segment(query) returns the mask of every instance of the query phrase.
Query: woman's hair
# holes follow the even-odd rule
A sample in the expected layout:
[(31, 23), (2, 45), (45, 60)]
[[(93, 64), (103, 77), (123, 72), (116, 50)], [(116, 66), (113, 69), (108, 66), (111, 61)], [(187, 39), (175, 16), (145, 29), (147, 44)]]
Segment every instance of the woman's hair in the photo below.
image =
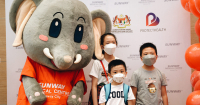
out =
[(105, 37), (108, 35), (109, 35), (113, 36), (116, 42), (116, 46), (117, 44), (117, 40), (115, 35), (111, 33), (106, 33), (102, 35), (100, 39), (100, 45), (103, 45)]
[[(107, 33), (103, 34), (100, 38), (100, 45), (103, 45), (105, 37), (108, 35), (110, 35), (114, 37), (116, 42), (116, 46), (118, 44), (117, 41), (116, 36), (114, 34), (110, 33)], [(94, 53), (92, 58), (94, 59), (97, 59)], [(102, 54), (105, 54), (104, 50), (102, 50)]]

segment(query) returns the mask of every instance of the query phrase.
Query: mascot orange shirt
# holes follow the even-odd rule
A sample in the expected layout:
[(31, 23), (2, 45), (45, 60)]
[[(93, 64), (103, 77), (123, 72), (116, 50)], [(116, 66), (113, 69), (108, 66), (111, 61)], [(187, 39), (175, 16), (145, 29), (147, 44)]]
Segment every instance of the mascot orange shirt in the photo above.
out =
[[(20, 81), (22, 81), (22, 76), (28, 76), (36, 79), (41, 86), (45, 95), (46, 95), (47, 99), (45, 103), (42, 105), (67, 105), (67, 100), (69, 95), (71, 91), (73, 86), (79, 81), (83, 81), (84, 83), (84, 94), (85, 94), (87, 90), (86, 90), (87, 88), (85, 79), (83, 69), (75, 71), (55, 71), (42, 65), (41, 65), (27, 57), (27, 59), (25, 65), (23, 69), (20, 77)], [(23, 83), (21, 83), (19, 90), (18, 96), (17, 105), (30, 105), (30, 104), (27, 98), (24, 90)]]

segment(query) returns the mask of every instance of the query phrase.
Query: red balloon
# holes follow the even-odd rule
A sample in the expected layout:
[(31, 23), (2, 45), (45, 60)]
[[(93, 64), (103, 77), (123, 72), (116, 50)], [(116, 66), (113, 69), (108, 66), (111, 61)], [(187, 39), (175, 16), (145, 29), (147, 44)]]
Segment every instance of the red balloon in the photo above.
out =
[(185, 56), (186, 63), (192, 68), (196, 70), (200, 71), (200, 43), (196, 43), (198, 44), (194, 44), (189, 47), (186, 51)]
[(200, 90), (200, 80), (198, 81), (197, 81), (194, 87), (194, 91)]
[(181, 0), (182, 7), (189, 12), (190, 12), (189, 4), (189, 0)]
[(190, 80), (192, 87), (194, 87), (198, 80), (199, 82), (200, 78), (200, 71), (196, 71), (196, 69), (192, 74), (190, 78)]
[(198, 19), (195, 24), (195, 31), (199, 38), (200, 38), (200, 19)]
[(200, 91), (195, 91), (191, 93), (188, 97), (186, 101), (186, 105), (200, 105)]
[(195, 4), (195, 0), (189, 0), (189, 4), (190, 10), (196, 17), (200, 17), (200, 13), (197, 11)]
[(198, 12), (200, 12), (200, 0), (195, 0), (195, 5)]

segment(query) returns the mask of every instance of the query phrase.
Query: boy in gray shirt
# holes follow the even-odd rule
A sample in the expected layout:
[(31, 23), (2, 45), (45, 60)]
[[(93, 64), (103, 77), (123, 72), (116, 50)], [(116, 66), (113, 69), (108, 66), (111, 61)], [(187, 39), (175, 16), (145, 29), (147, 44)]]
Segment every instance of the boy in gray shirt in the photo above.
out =
[(144, 43), (140, 48), (140, 55), (141, 61), (145, 64), (137, 70), (132, 73), (131, 82), (131, 86), (133, 93), (136, 98), (134, 105), (168, 105), (168, 99), (166, 89), (167, 84), (165, 75), (162, 73), (156, 68), (152, 65), (156, 62), (158, 56), (157, 55), (157, 50), (155, 45), (151, 43)]

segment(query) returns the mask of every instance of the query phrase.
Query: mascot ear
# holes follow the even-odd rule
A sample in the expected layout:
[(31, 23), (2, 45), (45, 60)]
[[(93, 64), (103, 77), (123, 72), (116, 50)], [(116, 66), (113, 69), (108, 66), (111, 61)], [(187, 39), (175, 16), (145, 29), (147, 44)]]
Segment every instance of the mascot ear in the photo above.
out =
[(110, 33), (111, 31), (112, 26), (110, 18), (108, 14), (101, 10), (96, 10), (91, 12), (92, 16), (93, 24), (93, 30), (95, 41), (95, 52), (94, 56), (95, 55), (97, 59), (102, 60), (104, 57), (103, 53), (102, 55), (102, 50), (100, 44), (100, 39), (101, 35), (105, 34), (106, 33)]
[(31, 16), (35, 10), (38, 5), (39, 5), (42, 0), (14, 0), (10, 10), (9, 17), (10, 24), (12, 29), (16, 34), (16, 36), (14, 41), (13, 46), (20, 46), (22, 43), (22, 34), (25, 26)]

